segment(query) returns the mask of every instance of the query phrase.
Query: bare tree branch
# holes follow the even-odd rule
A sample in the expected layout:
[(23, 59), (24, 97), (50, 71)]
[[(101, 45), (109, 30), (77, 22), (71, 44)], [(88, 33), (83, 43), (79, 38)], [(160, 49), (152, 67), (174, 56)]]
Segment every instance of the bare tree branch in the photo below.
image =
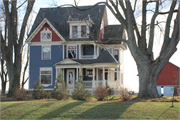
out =
[(152, 52), (154, 40), (154, 31), (155, 27), (154, 29), (155, 25), (155, 23), (154, 25), (156, 17), (158, 16), (159, 6), (159, 1), (156, 1), (156, 6), (155, 11), (151, 20), (151, 22), (150, 26), (151, 24), (150, 29), (150, 34), (148, 48), (148, 54), (150, 55), (151, 59), (155, 59), (153, 57), (153, 52)]
[(141, 51), (145, 54), (147, 49), (146, 46), (147, 46), (146, 39), (146, 4), (147, 0), (143, 0), (142, 3), (142, 18), (141, 33), (141, 37), (142, 38), (138, 39), (138, 45)]
[(25, 4), (28, 0), (24, 1), (19, 7), (16, 8), (18, 9)]
[(169, 44), (170, 42), (169, 34), (170, 32), (170, 26), (173, 14), (174, 10), (174, 9), (176, 5), (177, 0), (173, 0), (175, 1), (172, 1), (172, 3), (169, 13), (166, 23), (165, 32), (164, 38), (164, 42), (161, 50), (161, 54), (164, 50), (165, 52), (165, 50)]
[[(28, 3), (28, 4), (25, 16), (24, 17), (21, 29), (19, 40), (19, 46), (22, 46), (24, 36), (25, 32), (26, 25), (30, 14), (32, 10), (33, 5), (35, 1), (36, 0), (29, 0)], [(20, 49), (21, 49), (21, 48), (20, 47)]]

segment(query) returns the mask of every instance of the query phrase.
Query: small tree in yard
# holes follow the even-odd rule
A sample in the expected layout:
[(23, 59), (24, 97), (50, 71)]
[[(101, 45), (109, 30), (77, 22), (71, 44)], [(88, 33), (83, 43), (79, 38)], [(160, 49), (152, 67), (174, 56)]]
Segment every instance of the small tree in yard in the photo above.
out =
[(124, 100), (125, 101), (130, 100), (132, 96), (131, 92), (132, 92), (129, 88), (125, 87), (126, 88), (121, 87), (119, 91), (120, 98)]
[(109, 93), (107, 89), (107, 87), (102, 87), (104, 86), (100, 85), (95, 89), (97, 90), (93, 91), (93, 93), (96, 99), (98, 99), (98, 101), (101, 101), (105, 99), (109, 94)]
[(79, 80), (75, 83), (75, 87), (73, 92), (72, 93), (72, 98), (76, 100), (86, 100), (90, 98), (91, 96), (91, 94), (89, 90), (86, 90), (86, 86), (85, 83), (84, 83), (82, 78), (84, 77), (82, 76), (81, 76), (77, 79)]
[(16, 86), (13, 96), (15, 100), (25, 100), (25, 99), (27, 96), (27, 94), (24, 88), (20, 88), (17, 86)]
[(44, 88), (41, 83), (40, 79), (37, 80), (39, 81), (35, 81), (34, 86), (33, 92), (32, 93), (32, 97), (35, 99), (39, 99), (48, 98), (51, 96), (49, 95), (48, 94), (45, 90), (44, 92)]
[(56, 80), (55, 88), (54, 88), (52, 92), (51, 90), (51, 97), (58, 100), (66, 99), (69, 95), (69, 91), (67, 89), (67, 85), (64, 81), (62, 75), (59, 75)]

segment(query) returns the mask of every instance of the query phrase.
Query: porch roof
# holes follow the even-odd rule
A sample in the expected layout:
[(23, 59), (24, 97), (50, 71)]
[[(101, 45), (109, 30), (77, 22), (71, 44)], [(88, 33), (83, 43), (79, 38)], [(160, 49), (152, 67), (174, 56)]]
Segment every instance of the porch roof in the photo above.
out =
[(92, 64), (96, 64), (100, 63), (98, 64), (102, 63), (100, 64), (105, 63), (110, 63), (119, 64), (119, 62), (113, 57), (111, 53), (109, 53), (109, 51), (105, 49), (99, 56), (97, 59), (71, 59), (67, 58), (58, 62), (54, 64), (54, 66), (59, 65), (83, 65)]

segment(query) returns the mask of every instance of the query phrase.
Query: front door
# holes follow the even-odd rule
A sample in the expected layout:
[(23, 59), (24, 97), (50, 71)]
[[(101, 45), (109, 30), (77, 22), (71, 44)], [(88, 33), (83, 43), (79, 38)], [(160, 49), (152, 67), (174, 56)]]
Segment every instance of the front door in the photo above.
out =
[(69, 89), (73, 89), (74, 87), (74, 83), (75, 79), (74, 81), (75, 78), (74, 69), (67, 69), (67, 84)]

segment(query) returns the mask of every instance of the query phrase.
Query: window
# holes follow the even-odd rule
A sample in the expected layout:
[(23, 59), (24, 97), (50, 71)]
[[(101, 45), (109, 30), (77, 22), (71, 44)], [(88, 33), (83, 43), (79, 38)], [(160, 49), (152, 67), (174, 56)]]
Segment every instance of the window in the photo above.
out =
[(93, 74), (93, 70), (91, 69), (86, 69), (86, 72), (87, 76), (92, 76)]
[(73, 26), (72, 29), (72, 36), (74, 37), (78, 37), (77, 28), (77, 26)]
[(73, 84), (73, 73), (71, 72), (69, 72), (69, 80), (68, 78), (69, 82), (68, 80), (69, 84)]
[(52, 83), (52, 68), (40, 68), (40, 72), (41, 84), (46, 85), (51, 85)]
[(76, 46), (68, 46), (68, 58), (72, 59), (76, 59)]
[(117, 61), (119, 61), (119, 51), (120, 50), (116, 49), (114, 51), (114, 56)]
[(52, 35), (52, 33), (49, 29), (45, 28), (41, 33), (41, 41), (51, 41)]
[(51, 59), (50, 52), (51, 54), (51, 47), (49, 46), (43, 46), (42, 49), (42, 59)]
[(81, 37), (86, 37), (86, 26), (81, 26)]
[(114, 79), (116, 82), (117, 78), (117, 72), (114, 72)]

